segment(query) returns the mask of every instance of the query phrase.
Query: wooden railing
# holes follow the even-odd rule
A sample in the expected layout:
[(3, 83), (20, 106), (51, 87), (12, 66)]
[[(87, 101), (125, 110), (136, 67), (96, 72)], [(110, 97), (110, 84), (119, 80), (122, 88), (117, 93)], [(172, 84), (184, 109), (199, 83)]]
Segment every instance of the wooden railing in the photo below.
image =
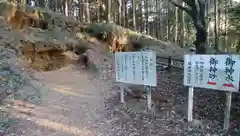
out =
[(157, 70), (157, 71), (159, 70), (159, 66), (163, 66), (165, 68), (170, 72), (172, 69), (183, 70), (184, 68), (184, 60), (178, 59), (173, 59), (170, 55), (169, 57), (165, 57), (157, 56), (156, 60)]

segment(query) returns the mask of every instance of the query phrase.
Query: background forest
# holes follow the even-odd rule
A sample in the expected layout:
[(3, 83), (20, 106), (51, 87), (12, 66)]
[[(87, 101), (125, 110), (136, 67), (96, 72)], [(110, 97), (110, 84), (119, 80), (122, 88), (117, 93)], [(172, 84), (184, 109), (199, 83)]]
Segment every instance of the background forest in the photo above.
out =
[[(169, 0), (34, 0), (20, 0), (19, 2), (33, 6), (37, 6), (61, 13), (67, 16), (72, 16), (79, 21), (89, 23), (100, 22), (115, 23), (124, 27), (143, 33), (150, 35), (160, 40), (173, 42), (182, 47), (187, 47), (192, 46), (195, 40), (196, 27), (197, 20), (203, 21), (204, 32), (206, 30), (206, 39), (198, 39), (205, 44), (207, 48), (207, 52), (210, 53), (217, 51), (240, 52), (237, 47), (240, 43), (239, 38), (240, 34), (239, 30), (240, 28), (239, 24), (240, 14), (240, 0), (196, 0), (195, 2), (192, 0), (183, 0), (179, 1)], [(192, 12), (197, 11), (196, 14), (189, 14), (188, 10)], [(201, 33), (201, 37), (203, 37)]]

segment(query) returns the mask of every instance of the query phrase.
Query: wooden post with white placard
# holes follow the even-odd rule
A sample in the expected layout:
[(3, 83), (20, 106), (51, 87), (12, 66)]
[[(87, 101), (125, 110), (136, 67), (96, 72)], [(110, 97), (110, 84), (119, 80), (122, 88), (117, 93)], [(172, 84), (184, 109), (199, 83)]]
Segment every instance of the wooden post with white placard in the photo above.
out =
[[(124, 83), (129, 84), (142, 85), (147, 86), (146, 90), (148, 95), (147, 96), (148, 109), (151, 109), (151, 86), (155, 86), (157, 85), (156, 70), (156, 54), (155, 52), (147, 51), (142, 51), (140, 52), (116, 52), (115, 55), (115, 60), (116, 82)], [(120, 98), (122, 103), (124, 103), (124, 88), (120, 87), (121, 98)]]
[(226, 101), (225, 105), (226, 105), (224, 113), (225, 117), (224, 118), (224, 125), (223, 125), (225, 130), (228, 130), (229, 126), (229, 122), (231, 106), (231, 100), (232, 92), (238, 92), (239, 88), (239, 84), (240, 64), (240, 56), (238, 55), (185, 55), (184, 58), (184, 84), (185, 86), (189, 86), (189, 100), (188, 117), (188, 121), (192, 121), (192, 103), (193, 91), (193, 87), (212, 89), (226, 91)]

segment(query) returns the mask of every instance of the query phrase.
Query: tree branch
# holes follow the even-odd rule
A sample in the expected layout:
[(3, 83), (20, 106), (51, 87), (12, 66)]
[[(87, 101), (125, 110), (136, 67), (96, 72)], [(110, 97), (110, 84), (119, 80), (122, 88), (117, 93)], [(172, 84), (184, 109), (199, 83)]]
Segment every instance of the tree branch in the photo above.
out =
[(191, 7), (195, 6), (194, 5), (194, 0), (183, 0), (183, 2), (184, 2)]
[(188, 8), (178, 4), (174, 1), (173, 0), (169, 0), (173, 5), (184, 11), (190, 15), (191, 17), (191, 12), (192, 10)]

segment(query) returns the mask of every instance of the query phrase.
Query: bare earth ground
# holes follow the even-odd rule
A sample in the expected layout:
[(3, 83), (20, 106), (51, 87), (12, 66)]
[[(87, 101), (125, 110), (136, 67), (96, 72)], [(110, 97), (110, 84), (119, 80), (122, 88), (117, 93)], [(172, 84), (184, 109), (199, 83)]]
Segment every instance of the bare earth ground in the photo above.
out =
[(9, 131), (9, 136), (51, 136), (55, 135), (60, 136), (107, 136), (112, 134), (105, 131), (112, 126), (104, 120), (105, 116), (104, 99), (103, 93), (106, 93), (106, 84), (95, 78), (95, 75), (85, 71), (80, 71), (71, 67), (67, 67), (54, 72), (36, 73), (37, 77), (39, 78), (41, 83), (44, 84), (44, 93), (42, 103), (39, 105), (32, 105), (25, 103), (25, 105), (17, 104), (11, 106), (11, 110), (13, 114), (19, 119), (20, 119), (19, 123), (12, 127)]

